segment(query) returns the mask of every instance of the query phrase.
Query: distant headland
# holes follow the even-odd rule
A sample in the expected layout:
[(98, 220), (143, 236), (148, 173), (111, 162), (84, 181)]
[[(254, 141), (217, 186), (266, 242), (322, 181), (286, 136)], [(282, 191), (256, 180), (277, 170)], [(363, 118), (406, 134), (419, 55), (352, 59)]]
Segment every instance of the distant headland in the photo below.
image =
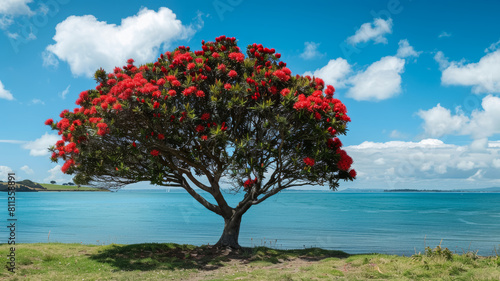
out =
[[(59, 185), (54, 182), (49, 184), (45, 183), (36, 183), (28, 179), (16, 182), (16, 186), (15, 191), (18, 192), (51, 192), (72, 191), (76, 191), (74, 192), (81, 191), (110, 191), (102, 188), (97, 188), (67, 184)], [(8, 191), (8, 186), (7, 182), (0, 182), (0, 192), (3, 191), (5, 192)]]

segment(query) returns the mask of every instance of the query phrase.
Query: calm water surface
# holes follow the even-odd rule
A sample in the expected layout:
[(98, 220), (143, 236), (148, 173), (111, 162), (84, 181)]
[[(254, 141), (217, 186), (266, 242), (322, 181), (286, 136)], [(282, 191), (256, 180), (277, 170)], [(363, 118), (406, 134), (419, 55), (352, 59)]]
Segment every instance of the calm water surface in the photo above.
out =
[[(469, 250), (478, 251), (482, 255), (494, 255), (500, 246), (500, 193), (363, 193), (303, 192), (283, 192), (252, 208), (244, 215), (240, 235), (240, 245), (245, 246), (270, 246), (284, 249), (291, 248), (316, 247), (341, 250), (351, 253), (364, 253), (373, 252), (404, 255), (410, 255), (424, 250), (425, 246), (435, 247), (439, 244), (459, 253)], [(60, 192), (16, 193), (17, 243), (54, 242), (94, 244), (160, 242), (188, 243), (198, 245), (216, 242), (221, 234), (224, 220), (205, 209), (184, 191), (130, 191), (122, 190), (118, 192)], [(6, 224), (7, 204), (6, 193), (0, 193), (0, 204), (5, 210), (3, 219)], [(0, 230), (0, 244), (7, 240), (7, 229), (3, 226)], [(228, 202), (237, 202), (238, 196), (229, 196)]]

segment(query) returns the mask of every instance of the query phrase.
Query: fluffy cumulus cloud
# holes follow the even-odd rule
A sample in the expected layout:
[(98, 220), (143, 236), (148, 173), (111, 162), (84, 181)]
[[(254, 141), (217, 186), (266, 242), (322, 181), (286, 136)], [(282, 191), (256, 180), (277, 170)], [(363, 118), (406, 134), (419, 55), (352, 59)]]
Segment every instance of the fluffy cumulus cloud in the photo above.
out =
[(0, 180), (5, 181), (7, 181), (8, 177), (8, 173), (14, 172), (13, 171), (10, 167), (6, 166), (4, 166), (0, 165)]
[(337, 88), (345, 87), (347, 77), (352, 71), (351, 65), (345, 59), (341, 58), (336, 58), (338, 59), (333, 59), (329, 61), (327, 65), (323, 67), (312, 72), (309, 71), (304, 73), (304, 75), (319, 77), (323, 79), (326, 84), (332, 85)]
[(49, 176), (44, 179), (44, 182), (57, 181), (55, 182), (61, 183), (71, 181), (71, 177), (62, 173), (61, 169), (61, 165), (57, 165), (47, 171), (49, 175)]
[(59, 139), (57, 135), (56, 135), (45, 133), (44, 135), (37, 139), (36, 140), (25, 143), (22, 147), (31, 151), (28, 153), (32, 156), (42, 156), (49, 155), (49, 153), (48, 148), (51, 146), (55, 145), (55, 144)]
[(401, 91), (401, 75), (404, 71), (405, 60), (394, 56), (386, 56), (370, 65), (367, 69), (348, 79), (352, 86), (348, 91), (348, 96), (356, 100), (375, 100), (375, 101), (387, 99), (398, 95)]
[(319, 43), (311, 42), (306, 42), (304, 43), (305, 47), (303, 53), (301, 53), (300, 57), (306, 60), (308, 60), (318, 58), (323, 56), (325, 54), (323, 54), (318, 51)]
[(0, 80), (0, 99), (12, 100), (14, 99), (13, 95), (9, 91), (4, 88), (4, 86)]
[(415, 51), (414, 49), (409, 43), (407, 39), (403, 39), (398, 42), (399, 47), (397, 51), (397, 55), (396, 56), (401, 58), (412, 57), (417, 57), (422, 53), (421, 51), (419, 52)]
[(479, 147), (484, 147), (487, 143), (486, 138), (500, 133), (500, 98), (492, 95), (485, 96), (481, 103), (482, 109), (478, 109), (473, 111), (470, 116), (466, 116), (458, 107), (453, 114), (450, 109), (444, 108), (440, 104), (428, 110), (421, 110), (416, 114), (424, 120), (423, 127), (427, 135), (433, 137), (440, 137), (446, 135), (469, 135), (477, 141), (473, 144)]
[(73, 74), (77, 76), (85, 75), (90, 78), (99, 67), (110, 70), (117, 66), (123, 66), (128, 58), (132, 58), (138, 63), (143, 63), (154, 60), (160, 48), (168, 48), (173, 41), (188, 38), (193, 35), (195, 31), (192, 27), (184, 25), (169, 8), (162, 7), (157, 12), (143, 7), (136, 15), (128, 17), (122, 20), (120, 25), (112, 24), (99, 20), (92, 15), (78, 16), (71, 16), (56, 26), (56, 33), (53, 39), (56, 43), (48, 46), (43, 54), (45, 61), (45, 65), (55, 65), (54, 56), (68, 63)]
[(23, 170), (22, 171), (29, 175), (33, 174), (35, 172), (27, 165), (25, 165), (19, 169)]
[(33, 2), (32, 0), (2, 0), (0, 7), (0, 14), (9, 15), (29, 15), (33, 14), (33, 13), (27, 4)]
[(377, 44), (380, 43), (387, 44), (387, 39), (384, 35), (392, 33), (392, 19), (384, 20), (380, 18), (376, 18), (372, 23), (366, 23), (362, 24), (360, 28), (356, 31), (354, 35), (348, 38), (347, 37), (347, 42), (352, 45), (355, 45), (359, 43), (363, 43), (372, 40)]
[[(425, 139), (419, 142), (390, 141), (385, 143), (365, 142), (359, 145), (349, 146), (344, 149), (355, 159), (354, 168), (358, 171), (360, 184), (381, 182), (381, 186), (376, 188), (418, 188), (429, 189), (452, 188), (466, 188), (471, 187), (462, 185), (464, 180), (474, 181), (482, 187), (489, 187), (497, 182), (500, 152), (500, 147), (493, 146), (479, 152), (472, 150), (468, 147), (448, 144), (436, 139)], [(449, 184), (449, 186), (434, 186), (436, 178), (444, 185)]]
[(440, 64), (442, 71), (441, 83), (444, 85), (451, 85), (468, 86), (472, 87), (472, 92), (477, 93), (500, 93), (500, 50), (495, 50), (494, 52), (488, 53), (479, 60), (479, 62), (472, 63), (456, 62), (448, 62), (442, 53), (438, 52), (435, 57), (435, 60)]

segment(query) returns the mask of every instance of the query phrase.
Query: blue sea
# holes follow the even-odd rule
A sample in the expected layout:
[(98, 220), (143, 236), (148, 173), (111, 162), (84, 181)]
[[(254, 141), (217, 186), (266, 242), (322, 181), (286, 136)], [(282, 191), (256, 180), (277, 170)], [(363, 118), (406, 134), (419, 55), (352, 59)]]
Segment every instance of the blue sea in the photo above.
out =
[[(500, 251), (500, 193), (346, 193), (326, 191), (286, 191), (272, 197), (261, 204), (253, 207), (243, 216), (239, 241), (242, 246), (269, 246), (282, 249), (318, 247), (345, 251), (352, 254), (373, 252), (402, 255), (410, 255), (424, 251), (426, 246), (435, 247), (440, 244), (455, 252), (477, 251), (481, 255), (495, 255), (495, 250)], [(223, 229), (223, 219), (207, 210), (183, 191), (152, 190), (146, 191), (123, 190), (116, 192), (56, 192), (16, 193), (16, 243), (55, 242), (93, 244), (131, 244), (149, 242), (170, 242), (199, 245), (216, 243)], [(7, 195), (4, 191), (0, 196), (0, 206), (5, 209), (3, 219), (7, 226)], [(9, 234), (6, 227), (0, 227), (0, 243), (6, 243)], [(230, 202), (236, 203), (240, 195), (227, 195)]]

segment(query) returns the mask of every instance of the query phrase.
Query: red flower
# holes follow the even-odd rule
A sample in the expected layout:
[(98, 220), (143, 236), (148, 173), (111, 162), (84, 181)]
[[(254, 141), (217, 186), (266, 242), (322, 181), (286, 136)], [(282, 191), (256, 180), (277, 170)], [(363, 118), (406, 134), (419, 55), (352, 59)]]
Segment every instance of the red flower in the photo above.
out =
[(135, 140), (132, 144), (133, 147), (136, 147), (136, 143)]
[(175, 80), (171, 82), (172, 86), (176, 87), (180, 87), (181, 85), (181, 83), (177, 80)]
[(196, 92), (196, 96), (199, 97), (205, 97), (205, 93), (201, 90), (199, 90)]
[(241, 63), (244, 61), (244, 54), (240, 53), (232, 52), (234, 53), (230, 53), (228, 57), (230, 58), (228, 59), (231, 59)]
[(205, 135), (202, 135), (201, 138), (201, 139), (205, 141), (209, 138)]
[(122, 105), (118, 103), (116, 103), (113, 105), (113, 109), (117, 110), (121, 110), (122, 109)]
[(227, 83), (224, 85), (224, 87), (226, 90), (230, 90), (232, 88), (231, 84)]
[(352, 178), (356, 178), (357, 174), (355, 170), (353, 169), (352, 168), (349, 172), (349, 174)]
[(251, 187), (252, 186), (258, 182), (257, 178), (256, 178), (253, 180), (249, 179), (244, 182), (244, 187), (247, 188)]
[(219, 64), (217, 67), (220, 71), (225, 72), (226, 70), (226, 66), (223, 64)]
[(151, 155), (156, 157), (157, 156), (159, 155), (159, 151), (157, 150), (152, 150), (150, 153)]
[(155, 101), (154, 106), (153, 104), (153, 108), (157, 109), (157, 107), (158, 109), (160, 105), (159, 102)]
[(237, 76), (238, 75), (236, 71), (235, 70), (231, 70), (228, 74), (229, 77), (233, 78)]
[(282, 96), (287, 96), (290, 92), (291, 91), (287, 88), (284, 89), (280, 92)]
[(212, 57), (216, 59), (220, 57), (220, 55), (216, 52), (215, 51), (212, 55)]
[(205, 130), (205, 127), (204, 126), (200, 124), (200, 125), (197, 126), (195, 130), (198, 132), (201, 132)]
[(339, 148), (340, 159), (337, 165), (340, 170), (347, 171), (349, 170), (353, 162), (352, 158), (348, 155), (347, 154), (344, 150), (340, 149)]
[(101, 106), (103, 110), (106, 110), (108, 106), (109, 105), (105, 102), (101, 103)]
[(210, 118), (210, 114), (208, 113), (204, 113), (203, 115), (202, 113), (201, 120), (205, 121), (209, 119)]
[(329, 97), (331, 98), (333, 95), (335, 91), (335, 88), (333, 86), (329, 85), (328, 84), (326, 91), (325, 89), (325, 94)]
[(177, 92), (174, 90), (169, 90), (168, 93), (169, 96), (174, 97), (176, 96)]
[(195, 67), (195, 63), (190, 63), (187, 65), (187, 69), (190, 70), (194, 69)]
[(97, 124), (98, 130), (97, 134), (102, 136), (109, 132), (109, 129), (106, 123), (99, 123)]
[(52, 125), (53, 123), (53, 119), (48, 119), (45, 121), (45, 125)]
[(127, 60), (128, 65), (129, 64), (133, 64), (134, 62), (135, 61), (131, 58)]
[(157, 136), (159, 140), (161, 140), (165, 139), (165, 136), (162, 134), (158, 134), (158, 136)]
[(316, 120), (320, 120), (321, 118), (321, 114), (317, 112), (315, 112), (314, 116)]
[(62, 118), (64, 118), (65, 114), (69, 112), (70, 111), (66, 109), (62, 111), (59, 116)]
[(311, 167), (315, 165), (315, 160), (313, 158), (307, 157), (303, 159), (304, 163), (309, 166)]

